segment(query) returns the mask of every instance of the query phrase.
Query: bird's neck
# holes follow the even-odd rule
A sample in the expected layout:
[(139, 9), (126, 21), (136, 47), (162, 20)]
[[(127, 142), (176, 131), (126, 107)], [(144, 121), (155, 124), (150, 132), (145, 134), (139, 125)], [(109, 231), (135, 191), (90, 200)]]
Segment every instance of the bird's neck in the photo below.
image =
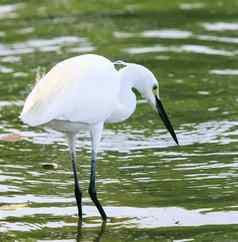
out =
[[(120, 92), (118, 102), (118, 104), (111, 116), (108, 118), (107, 122), (120, 122), (125, 120), (130, 117), (133, 112), (135, 111), (136, 105), (136, 97), (133, 91), (132, 90), (133, 86), (133, 82), (131, 79), (127, 78), (124, 77), (126, 76), (120, 75)], [(119, 74), (121, 74), (120, 71)]]
[(129, 70), (131, 69), (127, 67), (125, 67), (119, 70), (120, 81), (121, 83), (121, 87), (122, 91), (124, 89), (131, 90), (134, 86), (135, 88), (136, 83), (135, 79), (135, 75), (133, 75), (133, 71)]

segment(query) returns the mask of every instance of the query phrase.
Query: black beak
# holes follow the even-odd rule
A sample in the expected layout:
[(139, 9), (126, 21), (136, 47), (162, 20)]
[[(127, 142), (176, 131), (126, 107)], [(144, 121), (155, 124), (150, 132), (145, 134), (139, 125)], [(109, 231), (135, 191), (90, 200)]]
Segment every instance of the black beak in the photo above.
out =
[(159, 114), (163, 122), (167, 129), (170, 133), (177, 145), (178, 144), (179, 144), (175, 133), (171, 123), (170, 122), (168, 117), (161, 102), (159, 98), (155, 95), (156, 103), (156, 107)]

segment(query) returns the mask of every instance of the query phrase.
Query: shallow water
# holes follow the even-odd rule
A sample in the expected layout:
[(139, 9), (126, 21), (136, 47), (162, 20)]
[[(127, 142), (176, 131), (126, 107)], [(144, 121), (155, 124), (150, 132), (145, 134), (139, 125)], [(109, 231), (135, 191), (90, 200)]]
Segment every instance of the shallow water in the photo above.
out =
[[(141, 1), (78, 1), (74, 0), (32, 1), (13, 1), (3, 0), (0, 5), (0, 114), (1, 118), (0, 127), (0, 241), (172, 241), (176, 242), (195, 241), (238, 241), (238, 183), (237, 179), (238, 157), (237, 85), (238, 2), (234, 0), (186, 1), (182, 0), (168, 1), (163, 0)], [(106, 225), (102, 224), (100, 218), (87, 193), (90, 164), (90, 145), (88, 133), (81, 133), (78, 142), (78, 158), (83, 195), (83, 207), (84, 219), (81, 229), (78, 225), (76, 205), (73, 193), (73, 181), (70, 162), (64, 137), (60, 134), (46, 131), (42, 129), (32, 129), (21, 123), (18, 118), (24, 99), (31, 89), (38, 75), (48, 70), (61, 59), (88, 52), (92, 52), (104, 55), (113, 60), (122, 60), (144, 64), (154, 72), (160, 81), (160, 94), (178, 135), (180, 146), (176, 147), (170, 136), (166, 131), (158, 117), (143, 100), (139, 99), (136, 112), (127, 122), (106, 126), (98, 158), (97, 179), (98, 194), (110, 218)]]

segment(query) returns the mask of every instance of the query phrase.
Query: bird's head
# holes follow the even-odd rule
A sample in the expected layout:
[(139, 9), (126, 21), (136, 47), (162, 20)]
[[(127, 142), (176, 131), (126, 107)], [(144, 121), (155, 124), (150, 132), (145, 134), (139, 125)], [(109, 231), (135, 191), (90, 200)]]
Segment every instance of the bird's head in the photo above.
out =
[(176, 143), (178, 144), (178, 141), (175, 133), (171, 123), (166, 113), (159, 96), (159, 85), (158, 81), (152, 72), (144, 66), (136, 64), (126, 63), (126, 66), (120, 70), (121, 75), (123, 75), (123, 79), (127, 79), (131, 85), (131, 87), (133, 87), (138, 90), (140, 94), (144, 97), (156, 112), (158, 112), (164, 124)]

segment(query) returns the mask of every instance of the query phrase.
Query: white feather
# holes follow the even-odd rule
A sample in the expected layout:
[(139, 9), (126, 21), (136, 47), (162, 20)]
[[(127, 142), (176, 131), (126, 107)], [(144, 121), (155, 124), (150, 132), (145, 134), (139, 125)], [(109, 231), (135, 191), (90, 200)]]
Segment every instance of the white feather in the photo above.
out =
[(90, 123), (97, 123), (103, 121), (109, 117), (118, 102), (120, 87), (120, 83), (118, 71), (114, 67), (113, 63), (104, 57), (96, 55), (89, 54), (71, 58), (57, 64), (39, 81), (36, 84), (32, 91), (27, 98), (22, 112), (20, 116), (21, 120), (31, 126), (36, 126), (47, 123), (55, 119), (76, 122)]

